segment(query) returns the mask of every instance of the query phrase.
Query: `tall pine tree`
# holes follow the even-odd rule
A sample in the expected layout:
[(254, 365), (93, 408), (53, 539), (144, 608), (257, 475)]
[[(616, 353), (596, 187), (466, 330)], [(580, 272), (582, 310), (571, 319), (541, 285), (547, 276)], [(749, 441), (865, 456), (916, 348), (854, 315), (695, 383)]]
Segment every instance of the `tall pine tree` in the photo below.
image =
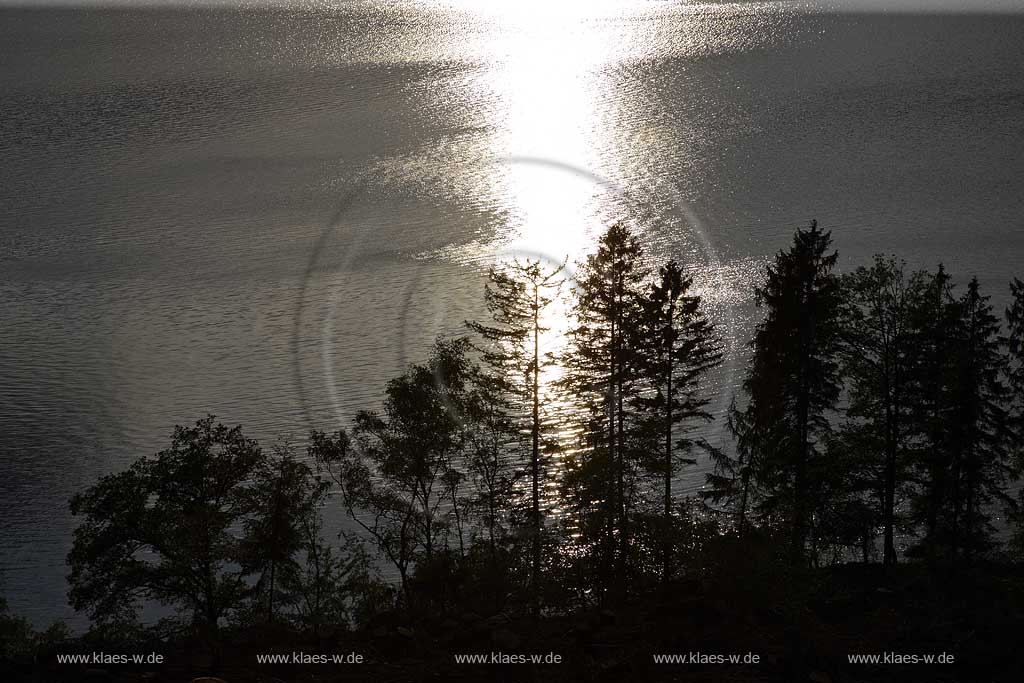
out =
[[(1016, 449), (1014, 465), (1018, 473), (1024, 472), (1024, 282), (1016, 278), (1010, 283), (1011, 304), (1006, 310), (1007, 335), (1006, 340), (1008, 359), (1008, 380), (1011, 393), (1010, 410), (1011, 427), (1013, 431)], [(1018, 492), (1017, 499), (1010, 506), (1010, 516), (1014, 523), (1011, 543), (1014, 554), (1019, 558), (1024, 559), (1024, 488)]]
[(991, 505), (996, 502), (1008, 502), (1005, 487), (1013, 471), (1014, 438), (1009, 419), (1010, 393), (1004, 378), (1006, 360), (1001, 348), (1000, 325), (986, 296), (981, 295), (978, 281), (974, 277), (957, 303), (958, 318), (953, 358), (954, 374), (950, 451), (952, 486), (946, 514), (951, 555), (969, 561), (992, 546)]
[(492, 323), (467, 322), (467, 326), (481, 337), (483, 342), (479, 347), (487, 370), (480, 378), (478, 396), (491, 399), (486, 402), (509, 418), (510, 424), (529, 434), (529, 466), (530, 488), (529, 524), (531, 541), (530, 576), (532, 603), (534, 614), (539, 612), (542, 535), (544, 525), (541, 503), (543, 453), (551, 449), (553, 441), (546, 436), (548, 428), (544, 418), (541, 374), (555, 362), (550, 355), (541, 353), (541, 337), (549, 331), (548, 312), (558, 296), (563, 280), (561, 267), (546, 269), (539, 260), (514, 261), (503, 268), (491, 268), (484, 301), (492, 318)]
[(620, 595), (628, 589), (630, 545), (629, 517), (637, 464), (631, 457), (627, 439), (636, 425), (635, 398), (639, 392), (640, 360), (633, 342), (642, 313), (642, 286), (647, 278), (639, 242), (624, 225), (614, 224), (600, 237), (596, 253), (588, 256), (579, 269), (575, 289), (574, 327), (570, 331), (563, 384), (578, 397), (585, 418), (581, 456), (572, 467), (566, 483), (576, 498), (580, 513), (582, 539), (596, 560), (599, 586), (615, 588)]
[(915, 492), (911, 500), (912, 519), (921, 530), (924, 539), (913, 551), (922, 552), (931, 560), (936, 559), (940, 546), (942, 506), (951, 494), (948, 460), (953, 401), (950, 394), (953, 383), (953, 365), (950, 361), (954, 352), (955, 336), (954, 331), (959, 316), (952, 294), (951, 278), (941, 263), (935, 273), (922, 276), (919, 285), (915, 289), (911, 312), (913, 333), (912, 342), (915, 352), (911, 359), (908, 399), (911, 407), (907, 428), (911, 441), (910, 454)]
[(769, 497), (769, 506), (784, 515), (790, 534), (790, 557), (793, 564), (802, 564), (815, 506), (816, 476), (823, 450), (820, 446), (830, 430), (827, 415), (835, 407), (840, 391), (837, 351), (839, 333), (840, 282), (834, 271), (838, 253), (829, 251), (832, 237), (813, 221), (808, 228), (796, 231), (791, 249), (779, 252), (769, 267), (764, 285), (756, 289), (756, 303), (766, 311), (753, 340), (753, 357), (744, 385), (748, 401), (741, 424), (759, 443), (757, 478)]
[(648, 439), (640, 439), (641, 457), (646, 469), (660, 477), (663, 489), (662, 512), (662, 581), (667, 582), (671, 574), (671, 540), (673, 525), (672, 482), (680, 464), (692, 464), (696, 461), (688, 456), (696, 444), (688, 434), (696, 425), (710, 421), (713, 416), (706, 410), (710, 400), (700, 391), (707, 372), (721, 363), (722, 353), (712, 325), (702, 311), (700, 296), (691, 293), (692, 279), (685, 276), (680, 265), (673, 259), (661, 267), (647, 299), (643, 302), (638, 344), (644, 393), (635, 400), (643, 414), (641, 428), (646, 430)]

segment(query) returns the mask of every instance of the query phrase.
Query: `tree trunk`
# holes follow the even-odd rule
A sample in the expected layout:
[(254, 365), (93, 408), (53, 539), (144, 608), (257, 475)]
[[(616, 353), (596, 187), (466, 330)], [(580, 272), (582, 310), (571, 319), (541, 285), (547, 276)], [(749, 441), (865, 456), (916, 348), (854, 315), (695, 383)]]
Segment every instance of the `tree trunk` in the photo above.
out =
[(617, 474), (619, 518), (619, 589), (624, 597), (627, 591), (629, 544), (625, 489), (624, 427), (624, 414), (623, 399), (625, 363), (623, 357), (624, 350), (623, 329), (624, 325), (623, 312), (623, 274), (618, 274), (616, 295), (619, 303), (617, 310), (619, 332), (617, 342), (619, 360), (616, 393), (617, 445)]
[(884, 484), (883, 524), (884, 528), (883, 549), (883, 566), (890, 566), (896, 563), (894, 543), (894, 520), (896, 464), (895, 418), (894, 411), (889, 399), (890, 394), (888, 386), (886, 386), (886, 438)]
[(532, 536), (531, 593), (533, 617), (539, 617), (540, 609), (540, 585), (541, 526), (539, 484), (539, 436), (540, 432), (539, 415), (539, 293), (535, 282), (534, 287), (533, 325), (533, 375), (532, 398), (532, 443), (531, 464), (532, 486)]
[(664, 490), (664, 527), (663, 550), (662, 583), (667, 584), (671, 574), (671, 506), (672, 448), (673, 404), (673, 389), (672, 384), (674, 367), (673, 366), (674, 339), (673, 334), (674, 308), (674, 302), (671, 298), (673, 292), (669, 292), (670, 297), (666, 333), (667, 361), (666, 374), (666, 412), (664, 465), (665, 469)]

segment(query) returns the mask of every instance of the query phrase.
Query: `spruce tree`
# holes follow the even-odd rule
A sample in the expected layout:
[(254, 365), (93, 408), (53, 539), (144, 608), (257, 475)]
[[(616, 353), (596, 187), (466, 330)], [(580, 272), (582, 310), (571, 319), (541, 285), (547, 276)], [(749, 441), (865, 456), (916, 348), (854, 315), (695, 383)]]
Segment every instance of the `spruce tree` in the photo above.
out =
[(723, 512), (733, 517), (733, 522), (729, 525), (741, 539), (746, 534), (752, 513), (763, 498), (763, 493), (759, 486), (767, 469), (761, 465), (761, 458), (770, 452), (766, 437), (756, 431), (752, 419), (756, 417), (754, 410), (740, 410), (734, 396), (727, 413), (727, 428), (733, 439), (735, 448), (708, 448), (709, 455), (714, 469), (706, 474), (705, 488), (701, 493), (701, 497)]
[[(1005, 310), (1007, 329), (1006, 342), (1008, 358), (1008, 382), (1011, 393), (1010, 406), (1010, 424), (1015, 442), (1015, 460), (1014, 465), (1018, 475), (1024, 471), (1024, 282), (1016, 278), (1010, 283), (1011, 305)], [(1011, 540), (1012, 550), (1017, 558), (1024, 558), (1024, 488), (1018, 492), (1017, 499), (1008, 505), (1009, 517), (1015, 522)]]
[(957, 297), (942, 266), (924, 288), (917, 314), (919, 320), (917, 349), (918, 365), (914, 372), (915, 423), (918, 445), (915, 460), (918, 484), (913, 507), (922, 526), (923, 538), (918, 550), (923, 550), (930, 560), (971, 561), (994, 546), (991, 513), (996, 502), (1014, 507), (1005, 487), (1016, 471), (1014, 454), (1019, 442), (1012, 418), (1012, 393), (1007, 371), (1006, 339), (1000, 336), (1000, 325), (976, 278), (971, 280), (962, 296)]
[(687, 435), (696, 425), (710, 421), (713, 416), (706, 410), (710, 400), (700, 391), (707, 372), (721, 363), (722, 355), (713, 326), (701, 310), (701, 297), (691, 293), (692, 279), (685, 276), (677, 261), (672, 260), (662, 266), (646, 300), (642, 301), (642, 317), (640, 321), (638, 345), (641, 379), (644, 391), (635, 401), (642, 414), (641, 430), (646, 429), (648, 439), (640, 439), (641, 461), (646, 469), (662, 479), (662, 581), (667, 582), (671, 573), (671, 533), (673, 526), (672, 481), (680, 464), (694, 464), (694, 458), (679, 455), (692, 453), (696, 442)]
[(952, 293), (951, 278), (941, 263), (935, 273), (920, 276), (913, 290), (912, 317), (912, 344), (915, 350), (911, 363), (908, 402), (911, 408), (907, 427), (911, 441), (911, 461), (915, 493), (911, 500), (912, 519), (921, 529), (923, 540), (914, 550), (925, 554), (929, 560), (935, 560), (940, 549), (942, 506), (951, 494), (948, 457), (950, 451), (953, 401), (950, 395), (954, 381), (952, 357), (954, 352), (955, 338), (954, 330), (959, 316)]
[(637, 466), (628, 449), (628, 435), (636, 426), (635, 399), (639, 390), (640, 358), (635, 349), (636, 330), (642, 317), (642, 286), (648, 277), (639, 242), (624, 225), (614, 224), (600, 237), (596, 253), (589, 255), (579, 268), (575, 289), (576, 299), (562, 385), (575, 394), (581, 404), (583, 414), (581, 458), (573, 465), (568, 481), (580, 507), (583, 538), (598, 561), (599, 580), (607, 586), (614, 585), (620, 594), (628, 589), (630, 544), (629, 516)]
[[(486, 371), (478, 374), (477, 389), (474, 395), (478, 419), (492, 437), (491, 443), (478, 442), (473, 462), (477, 465), (476, 470), (492, 495), (502, 468), (499, 439), (509, 437), (508, 444), (514, 449), (518, 444), (514, 432), (529, 433), (529, 476), (530, 480), (529, 521), (531, 543), (530, 576), (532, 607), (535, 615), (539, 613), (540, 577), (542, 558), (541, 543), (544, 524), (541, 502), (543, 470), (543, 454), (553, 448), (553, 440), (547, 437), (546, 411), (542, 410), (541, 374), (554, 363), (552, 356), (541, 352), (541, 337), (551, 329), (546, 319), (563, 283), (562, 266), (546, 269), (539, 260), (514, 261), (503, 268), (491, 268), (485, 291), (485, 302), (492, 319), (492, 323), (467, 322), (467, 326), (482, 338), (483, 342), (479, 347)], [(493, 524), (496, 500), (491, 496), (489, 500), (488, 524), (493, 552)]]
[(952, 488), (947, 514), (951, 555), (969, 561), (992, 546), (991, 505), (996, 502), (1009, 502), (1005, 487), (1013, 472), (1013, 455), (1015, 440), (1009, 417), (1010, 392), (1005, 382), (1006, 359), (1002, 352), (999, 323), (986, 296), (981, 295), (978, 281), (974, 277), (957, 303), (959, 315), (954, 348), (954, 377), (950, 451)]
[(840, 392), (838, 359), (840, 284), (834, 271), (838, 253), (829, 251), (832, 238), (812, 221), (809, 228), (796, 231), (791, 249), (779, 252), (769, 267), (764, 285), (755, 290), (756, 302), (766, 312), (753, 339), (753, 358), (743, 385), (748, 401), (742, 423), (759, 443), (757, 478), (768, 493), (767, 506), (785, 514), (790, 534), (790, 557), (793, 564), (802, 564), (815, 502), (811, 497), (818, 488), (814, 479), (823, 450), (820, 446), (829, 433), (828, 413), (834, 409)]

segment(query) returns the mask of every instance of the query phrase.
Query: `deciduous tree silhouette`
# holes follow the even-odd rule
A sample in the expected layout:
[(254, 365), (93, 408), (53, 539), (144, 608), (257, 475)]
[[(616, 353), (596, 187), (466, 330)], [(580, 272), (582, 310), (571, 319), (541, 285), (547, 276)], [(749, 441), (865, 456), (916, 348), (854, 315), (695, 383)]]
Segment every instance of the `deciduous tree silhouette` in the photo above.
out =
[(360, 411), (355, 418), (354, 439), (343, 430), (329, 436), (321, 432), (311, 433), (309, 453), (339, 488), (345, 509), (352, 520), (369, 534), (379, 551), (399, 570), (406, 604), (410, 602), (409, 570), (419, 558), (430, 563), (448, 531), (442, 509), (451, 499), (452, 476), (463, 448), (463, 407), (470, 366), (466, 354), (468, 343), (464, 338), (450, 341), (438, 341), (427, 365), (413, 365), (401, 376), (388, 382), (383, 412)]
[[(843, 278), (842, 357), (848, 395), (847, 424), (844, 429), (849, 441), (856, 441), (859, 455), (878, 454), (876, 469), (879, 473), (880, 508), (883, 531), (883, 565), (896, 564), (894, 537), (898, 483), (904, 481), (908, 432), (905, 426), (908, 419), (907, 393), (911, 377), (914, 331), (912, 325), (913, 285), (905, 275), (905, 263), (877, 255), (871, 268), (862, 266)], [(921, 282), (921, 275), (910, 279)]]
[(191, 615), (192, 619), (215, 645), (221, 620), (228, 612), (239, 607), (250, 592), (244, 560), (243, 541), (231, 530), (254, 519), (252, 478), (264, 460), (257, 442), (245, 438), (239, 427), (227, 428), (210, 416), (189, 427), (175, 426), (171, 447), (150, 458), (140, 458), (124, 472), (104, 476), (97, 484), (71, 499), (71, 513), (82, 520), (74, 533), (74, 544), (68, 558), (70, 569), (70, 600), (75, 609), (86, 610), (95, 621), (114, 619), (134, 613), (142, 600), (155, 600)]
[(326, 484), (316, 481), (309, 466), (298, 460), (289, 444), (280, 444), (275, 447), (273, 457), (263, 460), (255, 470), (250, 491), (253, 513), (245, 522), (246, 537), (243, 547), (243, 558), (245, 567), (261, 574), (256, 593), (266, 599), (266, 620), (273, 622), (275, 614), (275, 602), (281, 592), (279, 584), (280, 576), (285, 573), (295, 573), (299, 567), (296, 556), (308, 540), (303, 526), (317, 513), (316, 509)]

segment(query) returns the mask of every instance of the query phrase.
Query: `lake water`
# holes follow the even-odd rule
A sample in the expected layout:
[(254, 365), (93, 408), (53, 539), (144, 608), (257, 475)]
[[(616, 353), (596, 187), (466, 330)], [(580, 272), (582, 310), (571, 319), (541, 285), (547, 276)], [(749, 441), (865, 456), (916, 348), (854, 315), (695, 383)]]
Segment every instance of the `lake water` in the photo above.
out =
[[(722, 406), (737, 384), (753, 319), (752, 290), (767, 258), (813, 217), (834, 233), (844, 269), (879, 252), (896, 252), (918, 267), (944, 262), (963, 281), (975, 273), (1002, 310), (1008, 279), (1024, 275), (1024, 16), (825, 14), (781, 2), (685, 6), (662, 2), (486, 3), (486, 10), (459, 3), (350, 2), (337, 9), (254, 11), (0, 10), (0, 594), (37, 625), (74, 615), (65, 602), (65, 561), (74, 524), (65, 504), (70, 494), (166, 445), (172, 427), (212, 412), (263, 440), (337, 427), (358, 408), (374, 406), (387, 379), (424, 355), (433, 337), (481, 314), (481, 268), (510, 249), (558, 261), (585, 253), (601, 226), (618, 219), (634, 224), (651, 256), (681, 258), (693, 269), (731, 348), (730, 361), (714, 382)], [(682, 491), (701, 485), (705, 463), (682, 476)]]

